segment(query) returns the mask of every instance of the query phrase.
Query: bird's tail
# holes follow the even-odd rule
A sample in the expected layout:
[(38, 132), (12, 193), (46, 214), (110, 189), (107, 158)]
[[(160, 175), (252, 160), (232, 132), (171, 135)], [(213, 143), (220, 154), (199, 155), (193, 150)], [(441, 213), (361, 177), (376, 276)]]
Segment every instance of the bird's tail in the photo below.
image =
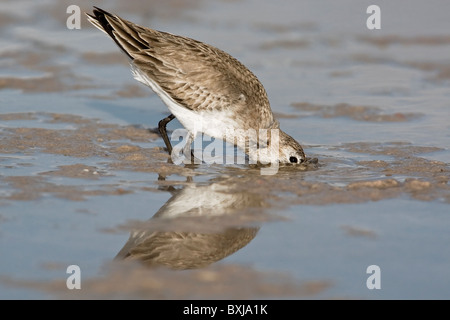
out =
[(148, 43), (139, 36), (139, 32), (142, 28), (130, 22), (97, 7), (94, 6), (93, 15), (86, 13), (89, 22), (93, 24), (96, 28), (109, 35), (131, 60), (134, 60), (134, 54), (140, 52), (148, 47)]

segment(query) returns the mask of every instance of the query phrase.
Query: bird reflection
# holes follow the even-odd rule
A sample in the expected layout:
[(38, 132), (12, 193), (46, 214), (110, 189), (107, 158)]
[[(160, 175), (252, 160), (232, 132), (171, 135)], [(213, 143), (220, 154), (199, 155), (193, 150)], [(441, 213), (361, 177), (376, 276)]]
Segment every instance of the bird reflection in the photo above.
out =
[(130, 238), (117, 255), (115, 259), (132, 260), (137, 260), (150, 267), (164, 266), (173, 269), (189, 269), (205, 267), (230, 255), (247, 245), (257, 234), (259, 227), (243, 225), (242, 221), (248, 221), (250, 217), (258, 216), (265, 205), (261, 195), (240, 190), (236, 191), (237, 185), (226, 181), (204, 185), (190, 183), (181, 189), (167, 188), (173, 195), (154, 215), (149, 221), (142, 223), (142, 227), (137, 228), (131, 232)]

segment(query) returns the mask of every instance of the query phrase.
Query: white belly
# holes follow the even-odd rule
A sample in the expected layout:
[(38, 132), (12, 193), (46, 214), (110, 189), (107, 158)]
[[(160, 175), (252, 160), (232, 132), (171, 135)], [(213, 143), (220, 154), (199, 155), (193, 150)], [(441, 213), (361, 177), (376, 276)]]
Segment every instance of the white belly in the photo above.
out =
[(240, 129), (231, 111), (207, 111), (195, 112), (179, 104), (170, 97), (161, 87), (132, 64), (131, 65), (131, 69), (135, 79), (148, 86), (160, 97), (167, 106), (170, 111), (179, 121), (195, 138), (197, 134), (202, 132), (212, 137), (221, 139), (232, 131), (238, 129)]

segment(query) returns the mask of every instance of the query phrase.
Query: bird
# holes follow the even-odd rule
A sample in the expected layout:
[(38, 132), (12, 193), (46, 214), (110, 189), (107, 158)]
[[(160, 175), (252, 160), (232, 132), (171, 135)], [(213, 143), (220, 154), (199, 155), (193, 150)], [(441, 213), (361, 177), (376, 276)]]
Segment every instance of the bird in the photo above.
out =
[(241, 149), (253, 163), (301, 164), (307, 160), (302, 146), (292, 137), (280, 129), (279, 121), (275, 118), (271, 109), (266, 90), (256, 76), (243, 64), (229, 54), (211, 45), (186, 37), (141, 26), (94, 6), (93, 14), (86, 13), (88, 21), (100, 30), (110, 36), (129, 59), (132, 73), (135, 79), (151, 88), (168, 107), (171, 114), (158, 122), (158, 129), (169, 153), (173, 156), (174, 151), (167, 134), (167, 124), (176, 118), (188, 132), (186, 143), (183, 149), (185, 155), (190, 148), (192, 143), (200, 133), (229, 142)]

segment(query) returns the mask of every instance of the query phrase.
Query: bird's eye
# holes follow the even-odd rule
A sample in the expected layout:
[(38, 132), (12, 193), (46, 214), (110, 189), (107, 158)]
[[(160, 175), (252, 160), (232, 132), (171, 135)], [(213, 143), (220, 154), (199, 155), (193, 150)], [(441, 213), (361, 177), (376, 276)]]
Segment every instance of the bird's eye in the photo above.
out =
[(298, 159), (295, 157), (291, 156), (289, 159), (290, 162), (293, 163), (298, 163)]

